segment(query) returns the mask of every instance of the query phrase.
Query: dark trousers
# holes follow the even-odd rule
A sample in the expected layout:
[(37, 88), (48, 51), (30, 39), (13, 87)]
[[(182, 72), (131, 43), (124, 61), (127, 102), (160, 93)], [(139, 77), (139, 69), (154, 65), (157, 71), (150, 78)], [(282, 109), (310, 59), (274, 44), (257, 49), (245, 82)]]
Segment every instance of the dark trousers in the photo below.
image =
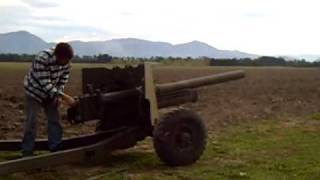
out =
[(59, 121), (60, 118), (59, 113), (58, 106), (57, 102), (53, 101), (43, 104), (40, 103), (29, 95), (26, 95), (26, 101), (25, 103), (26, 107), (25, 112), (26, 110), (26, 118), (24, 124), (24, 133), (22, 143), (22, 153), (25, 155), (32, 155), (33, 153), (35, 143), (37, 128), (36, 117), (41, 107), (43, 107), (48, 120), (48, 146), (50, 151), (55, 151), (60, 145), (62, 141), (62, 137), (63, 133), (62, 128)]

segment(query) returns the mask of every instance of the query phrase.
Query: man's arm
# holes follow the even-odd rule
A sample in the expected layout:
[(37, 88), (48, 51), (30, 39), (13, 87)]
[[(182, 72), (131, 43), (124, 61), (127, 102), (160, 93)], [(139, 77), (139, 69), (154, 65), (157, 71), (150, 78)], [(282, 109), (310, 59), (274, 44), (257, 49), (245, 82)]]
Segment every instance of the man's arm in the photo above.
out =
[(59, 79), (58, 84), (57, 82), (57, 87), (58, 93), (59, 95), (63, 95), (65, 84), (68, 82), (70, 74), (71, 65), (70, 64), (66, 65), (68, 66), (64, 71), (60, 78)]
[(64, 93), (64, 87), (67, 82), (68, 82), (71, 68), (71, 66), (69, 63), (68, 67), (63, 73), (59, 80), (58, 85), (58, 94), (59, 94), (61, 98), (63, 103), (69, 106), (73, 106), (75, 104), (75, 100), (70, 96), (69, 95)]

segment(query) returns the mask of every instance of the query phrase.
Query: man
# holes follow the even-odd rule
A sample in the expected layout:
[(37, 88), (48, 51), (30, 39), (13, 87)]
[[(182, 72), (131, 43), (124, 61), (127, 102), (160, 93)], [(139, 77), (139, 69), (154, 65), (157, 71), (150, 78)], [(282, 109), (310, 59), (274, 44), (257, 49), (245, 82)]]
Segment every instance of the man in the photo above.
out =
[(50, 151), (53, 152), (59, 150), (62, 140), (62, 128), (59, 121), (59, 109), (58, 111), (59, 103), (61, 102), (69, 106), (73, 105), (75, 101), (72, 97), (64, 93), (64, 85), (68, 82), (71, 65), (71, 60), (73, 57), (73, 51), (71, 46), (66, 43), (58, 43), (54, 49), (51, 49), (40, 52), (33, 61), (30, 70), (26, 76), (25, 75), (24, 85), (26, 97), (26, 118), (24, 124), (24, 134), (22, 142), (22, 156), (32, 156), (36, 137), (36, 117), (41, 106), (43, 108), (48, 120), (48, 146)]

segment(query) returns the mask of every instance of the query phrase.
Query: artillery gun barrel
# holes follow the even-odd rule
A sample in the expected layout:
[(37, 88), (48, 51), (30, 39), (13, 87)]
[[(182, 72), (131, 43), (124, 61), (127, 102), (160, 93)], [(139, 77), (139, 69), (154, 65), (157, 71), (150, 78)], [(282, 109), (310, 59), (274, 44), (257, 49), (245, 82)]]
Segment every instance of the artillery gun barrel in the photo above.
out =
[(169, 83), (161, 84), (157, 84), (156, 87), (157, 93), (161, 93), (159, 94), (166, 93), (185, 89), (190, 89), (208, 85), (216, 84), (239, 79), (246, 77), (244, 71), (240, 70), (236, 70), (236, 71), (225, 72), (207, 76), (196, 78)]
[[(241, 79), (245, 76), (244, 71), (239, 70), (237, 71), (233, 71), (206, 76), (187, 80), (179, 81), (171, 83), (157, 84), (156, 87), (156, 96), (158, 100), (158, 108), (165, 108), (171, 106), (176, 106), (184, 103), (197, 101), (197, 92), (193, 88), (209, 85), (221, 83), (233, 80)], [(104, 103), (108, 103), (125, 102), (128, 98), (132, 98), (139, 97), (143, 89), (141, 87), (137, 88), (113, 92), (93, 94), (86, 94), (80, 97), (79, 98), (79, 102), (77, 107), (70, 108), (68, 114), (68, 119), (74, 121), (75, 123), (87, 121), (97, 119), (99, 116), (99, 101)], [(81, 112), (81, 116), (77, 115)]]
[[(192, 97), (186, 99), (192, 99), (189, 101), (195, 101), (196, 95), (194, 91), (191, 91), (191, 89), (203, 86), (221, 83), (234, 80), (240, 79), (244, 77), (245, 75), (244, 71), (240, 70), (236, 70), (238, 71), (233, 71), (215, 74), (191, 79), (174, 82), (170, 83), (158, 84), (156, 86), (156, 92), (159, 100), (164, 99), (170, 99), (174, 100), (178, 95), (183, 95), (183, 97)], [(120, 98), (125, 98), (129, 96), (138, 95), (140, 89), (128, 89), (130, 90), (117, 91), (119, 92), (103, 93), (101, 95), (102, 101), (110, 101), (110, 100), (114, 101)], [(162, 103), (165, 104), (167, 103)]]

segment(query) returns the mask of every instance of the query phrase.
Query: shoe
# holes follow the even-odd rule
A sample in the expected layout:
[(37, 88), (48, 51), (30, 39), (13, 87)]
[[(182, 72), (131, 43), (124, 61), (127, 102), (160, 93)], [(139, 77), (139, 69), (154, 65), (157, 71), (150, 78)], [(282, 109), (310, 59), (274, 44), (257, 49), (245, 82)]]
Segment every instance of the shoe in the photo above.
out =
[(22, 154), (22, 158), (34, 156), (33, 152), (23, 151)]
[(52, 149), (50, 149), (50, 152), (55, 152), (63, 150), (62, 146), (60, 143), (59, 145)]

